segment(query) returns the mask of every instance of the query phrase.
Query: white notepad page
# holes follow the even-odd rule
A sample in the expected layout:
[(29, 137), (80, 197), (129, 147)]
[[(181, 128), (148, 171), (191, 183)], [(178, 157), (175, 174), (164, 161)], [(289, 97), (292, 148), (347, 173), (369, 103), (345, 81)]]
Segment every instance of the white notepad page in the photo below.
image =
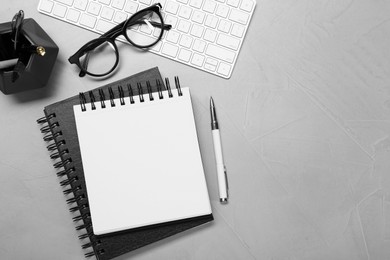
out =
[(167, 91), (163, 91), (164, 99), (158, 99), (158, 93), (153, 93), (155, 101), (149, 101), (149, 94), (144, 95), (145, 102), (141, 103), (138, 96), (134, 96), (135, 103), (131, 105), (129, 97), (125, 99), (126, 104), (122, 106), (119, 99), (115, 100), (116, 107), (110, 107), (110, 102), (106, 100), (106, 108), (102, 109), (99, 102), (95, 102), (96, 110), (92, 110), (90, 104), (86, 104), (87, 111), (82, 112), (80, 105), (74, 106), (74, 111), (91, 214), (93, 229), (96, 235), (183, 219), (211, 214), (211, 207), (201, 159), (189, 89), (182, 88), (183, 96), (178, 96), (177, 90), (172, 90), (173, 97), (169, 99)]

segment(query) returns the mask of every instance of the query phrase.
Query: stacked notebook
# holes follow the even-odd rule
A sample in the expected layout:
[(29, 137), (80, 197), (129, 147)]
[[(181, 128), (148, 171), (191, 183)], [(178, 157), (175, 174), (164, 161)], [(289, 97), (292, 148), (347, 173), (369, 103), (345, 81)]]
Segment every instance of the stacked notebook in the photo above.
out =
[(60, 171), (56, 174), (63, 179), (60, 183), (64, 188), (66, 196), (73, 196), (66, 201), (73, 205), (70, 210), (75, 213), (74, 222), (81, 222), (76, 229), (87, 231), (78, 238), (89, 240), (82, 247), (93, 249), (85, 255), (89, 257), (95, 255), (97, 259), (110, 259), (143, 246), (211, 221), (213, 218), (199, 148), (189, 89), (180, 87), (179, 79), (175, 78), (176, 89), (171, 88), (167, 79), (165, 87), (157, 67), (127, 78), (50, 105), (44, 108), (45, 116), (37, 121), (44, 126), (40, 129), (45, 135), (44, 140), (51, 143), (47, 147), (52, 153), (51, 158), (58, 161), (53, 165)]

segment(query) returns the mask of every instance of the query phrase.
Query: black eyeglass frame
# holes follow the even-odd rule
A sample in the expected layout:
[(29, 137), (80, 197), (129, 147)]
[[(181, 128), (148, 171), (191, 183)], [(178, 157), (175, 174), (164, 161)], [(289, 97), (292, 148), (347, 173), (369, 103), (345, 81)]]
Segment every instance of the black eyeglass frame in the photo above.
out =
[[(100, 37), (90, 41), (81, 47), (76, 53), (71, 56), (68, 60), (71, 64), (76, 64), (79, 68), (81, 70), (79, 76), (82, 77), (86, 74), (96, 77), (103, 77), (109, 74), (114, 71), (117, 66), (119, 62), (119, 52), (115, 40), (118, 36), (124, 36), (129, 43), (134, 46), (141, 49), (146, 49), (151, 47), (158, 43), (161, 39), (165, 30), (170, 30), (172, 26), (164, 23), (164, 21), (160, 11), (162, 9), (162, 5), (160, 3), (156, 3), (156, 4), (138, 11), (135, 13), (125, 21), (117, 25), (102, 35)], [(105, 42), (110, 43), (114, 48), (116, 57), (116, 61), (113, 67), (107, 72), (103, 74), (95, 74), (88, 71), (81, 65), (80, 59), (83, 55), (99, 46)], [(133, 42), (128, 36), (126, 32), (129, 26), (133, 26), (139, 24), (143, 24), (141, 19), (147, 11), (154, 11), (159, 17), (162, 23), (155, 23), (151, 22), (154, 26), (162, 28), (161, 31), (155, 42), (147, 45), (139, 45)]]

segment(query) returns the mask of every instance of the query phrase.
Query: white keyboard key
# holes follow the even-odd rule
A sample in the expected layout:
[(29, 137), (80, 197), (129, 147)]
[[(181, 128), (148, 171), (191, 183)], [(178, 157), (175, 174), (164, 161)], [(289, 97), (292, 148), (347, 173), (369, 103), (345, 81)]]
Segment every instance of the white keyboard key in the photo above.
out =
[(179, 54), (178, 57), (181, 60), (187, 62), (189, 62), (191, 57), (192, 52), (185, 49), (181, 49)]
[(55, 1), (68, 6), (72, 6), (73, 4), (73, 0), (55, 0)]
[(202, 0), (191, 0), (190, 2), (190, 6), (200, 9), (203, 2)]
[(241, 9), (248, 12), (251, 12), (253, 7), (253, 1), (251, 0), (242, 0), (242, 2), (240, 8)]
[(100, 13), (101, 7), (101, 5), (95, 2), (91, 2), (89, 6), (88, 7), (88, 13), (89, 13), (96, 16)]
[(212, 42), (214, 42), (217, 36), (217, 32), (213, 30), (209, 29), (206, 29), (205, 33), (203, 38), (207, 41)]
[(53, 13), (55, 16), (62, 17), (62, 18), (65, 17), (66, 11), (67, 11), (67, 7), (62, 5), (57, 4), (54, 8)]
[(231, 68), (231, 66), (225, 63), (223, 63), (221, 62), (218, 68), (218, 71), (216, 71), (220, 74), (225, 75), (223, 76), (228, 76), (230, 72)]
[(221, 45), (225, 47), (229, 48), (233, 50), (237, 50), (239, 46), (240, 42), (240, 40), (236, 38), (223, 34), (218, 35), (217, 44)]
[(205, 16), (206, 15), (202, 12), (196, 10), (195, 12), (194, 10), (194, 13), (192, 17), (192, 21), (196, 22), (197, 23), (202, 24), (204, 20)]
[(103, 19), (100, 19), (97, 24), (96, 29), (102, 33), (104, 33), (110, 30), (111, 29), (116, 25), (114, 24), (109, 22)]
[(113, 0), (111, 6), (117, 9), (122, 10), (124, 7), (126, 1), (124, 0)]
[(180, 43), (179, 44), (184, 47), (189, 48), (190, 48), (193, 40), (193, 38), (189, 36), (184, 34), (184, 36), (183, 34), (180, 40)]
[(234, 7), (238, 7), (240, 0), (227, 0), (227, 4)]
[(209, 64), (214, 66), (215, 68), (218, 64), (218, 61), (216, 60), (211, 58), (207, 58), (206, 60), (206, 64)]
[(233, 63), (235, 57), (235, 53), (231, 51), (225, 49), (221, 47), (211, 44), (207, 45), (206, 54), (215, 58), (226, 61), (226, 62)]
[(189, 19), (191, 15), (192, 11), (193, 10), (189, 7), (187, 6), (183, 6), (180, 8), (179, 15), (181, 17), (187, 19)]
[(212, 64), (205, 63), (204, 66), (205, 69), (213, 72), (214, 71), (216, 70), (216, 66), (210, 65)]
[(190, 29), (191, 23), (185, 20), (180, 20), (177, 28), (180, 31), (186, 33), (188, 33)]
[(164, 18), (164, 23), (167, 24), (171, 25), (173, 27), (171, 28), (176, 28), (177, 23), (178, 19), (177, 17), (171, 15), (167, 15), (165, 19)]
[(187, 4), (188, 2), (188, 0), (177, 0), (177, 2), (179, 2), (183, 4)]
[(138, 6), (138, 3), (136, 3), (132, 1), (128, 1), (125, 8), (125, 12), (132, 14), (135, 14), (133, 13), (137, 12), (139, 4)]
[(216, 4), (214, 0), (206, 0), (203, 7), (203, 10), (210, 13), (214, 13), (216, 6)]
[(216, 15), (221, 17), (226, 18), (229, 12), (229, 7), (225, 5), (220, 5), (222, 4), (218, 5), (216, 12)]
[(230, 14), (229, 19), (235, 22), (242, 23), (240, 24), (246, 25), (249, 19), (249, 15), (246, 13), (233, 9)]
[(191, 35), (201, 38), (203, 33), (204, 27), (201, 26), (196, 24), (193, 24), (191, 31)]
[(165, 9), (165, 11), (172, 14), (176, 14), (178, 10), (179, 6), (179, 4), (175, 2), (171, 1), (169, 1), (166, 6)]
[(174, 58), (176, 57), (177, 53), (179, 48), (175, 45), (169, 44), (170, 43), (165, 43), (162, 50), (162, 53)]
[(39, 10), (50, 13), (52, 11), (54, 4), (52, 1), (43, 0), (40, 2), (39, 9)]
[(193, 57), (192, 58), (191, 63), (197, 66), (201, 67), (203, 64), (205, 58), (204, 56), (197, 53), (194, 53)]
[(222, 32), (227, 33), (230, 31), (231, 23), (231, 22), (225, 20), (221, 20), (218, 26), (218, 30)]
[(177, 43), (179, 39), (180, 35), (181, 34), (175, 31), (171, 30), (172, 31), (169, 31), (166, 39), (168, 39), (166, 40), (173, 43)]
[(67, 19), (72, 22), (76, 23), (78, 20), (80, 16), (80, 12), (74, 9), (69, 9), (67, 16)]
[(80, 24), (89, 28), (94, 28), (95, 26), (96, 21), (97, 19), (93, 16), (89, 15), (85, 13), (83, 14), (82, 15), (80, 20)]
[(112, 20), (114, 14), (114, 10), (108, 7), (104, 6), (101, 13), (101, 17), (108, 20)]
[(75, 0), (74, 5), (75, 8), (80, 10), (85, 11), (87, 7), (88, 3), (88, 0)]
[(216, 28), (218, 22), (218, 18), (212, 15), (207, 15), (207, 17), (205, 23), (206, 26), (214, 29)]
[(114, 18), (114, 22), (119, 23), (120, 23), (126, 20), (127, 18), (127, 14), (119, 11), (117, 11)]
[(198, 52), (202, 52), (200, 53), (204, 52), (205, 46), (206, 48), (206, 43), (203, 41), (196, 39), (194, 42), (192, 49)]
[(242, 26), (237, 24), (234, 24), (231, 31), (231, 34), (237, 37), (241, 38), (244, 34), (245, 27)]

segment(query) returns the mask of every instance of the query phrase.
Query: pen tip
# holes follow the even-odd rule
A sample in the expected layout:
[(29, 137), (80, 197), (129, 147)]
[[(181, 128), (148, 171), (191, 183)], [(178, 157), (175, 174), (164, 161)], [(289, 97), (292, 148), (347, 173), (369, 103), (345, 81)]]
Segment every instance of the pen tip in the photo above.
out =
[(214, 106), (214, 102), (212, 97), (210, 95), (210, 106)]

